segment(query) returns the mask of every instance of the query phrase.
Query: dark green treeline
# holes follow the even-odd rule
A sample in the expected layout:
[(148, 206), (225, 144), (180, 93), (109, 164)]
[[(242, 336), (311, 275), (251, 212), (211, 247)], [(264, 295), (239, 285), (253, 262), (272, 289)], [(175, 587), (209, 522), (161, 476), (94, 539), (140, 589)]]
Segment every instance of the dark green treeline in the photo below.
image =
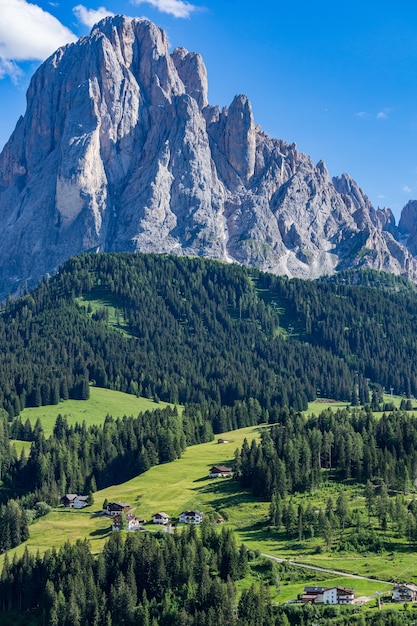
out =
[[(367, 401), (369, 393), (366, 379), (406, 395), (417, 394), (417, 381), (412, 365), (416, 347), (417, 298), (413, 290), (399, 292), (324, 282), (292, 280), (205, 259), (151, 255), (99, 254), (81, 256), (67, 262), (56, 276), (44, 281), (34, 292), (16, 301), (8, 301), (0, 317), (0, 348), (4, 357), (0, 364), (0, 403), (12, 418), (24, 407), (58, 403), (61, 398), (87, 398), (91, 384), (181, 404), (208, 402), (229, 406), (238, 401), (254, 398), (266, 409), (274, 405), (304, 409), (317, 393), (350, 401), (354, 392), (360, 401)], [(108, 304), (94, 313), (76, 302), (79, 295)], [(113, 311), (123, 333), (115, 330), (108, 324), (109, 306)]]
[(292, 493), (317, 489), (328, 476), (327, 470), (331, 470), (334, 477), (339, 481), (353, 479), (363, 484), (370, 480), (384, 482), (388, 488), (407, 493), (417, 472), (417, 418), (405, 411), (396, 410), (377, 419), (370, 410), (348, 409), (333, 411), (329, 409), (316, 416), (310, 416), (306, 419), (303, 415), (292, 410), (282, 409), (273, 413), (275, 425), (261, 433), (261, 442), (252, 441), (251, 446), (246, 441), (235, 460), (235, 473), (244, 487), (252, 487), (253, 494), (269, 501), (274, 493), (283, 497)]

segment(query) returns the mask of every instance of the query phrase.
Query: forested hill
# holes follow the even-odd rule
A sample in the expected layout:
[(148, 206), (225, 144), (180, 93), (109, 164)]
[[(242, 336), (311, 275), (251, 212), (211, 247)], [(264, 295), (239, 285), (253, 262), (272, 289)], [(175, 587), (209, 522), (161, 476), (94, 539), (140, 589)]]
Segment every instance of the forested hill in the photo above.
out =
[(417, 295), (400, 281), (397, 290), (389, 283), (387, 289), (369, 287), (381, 282), (376, 273), (367, 275), (367, 286), (295, 280), (265, 274), (236, 265), (228, 265), (206, 259), (148, 255), (110, 254), (84, 254), (67, 262), (56, 275), (44, 281), (34, 292), (4, 305), (0, 317), (0, 403), (12, 418), (24, 407), (58, 403), (60, 398), (87, 398), (90, 383), (176, 403), (207, 402), (232, 406), (239, 400), (257, 399), (264, 409), (279, 404), (301, 409), (320, 391), (321, 395), (350, 401), (358, 396), (361, 401), (368, 400), (368, 382), (391, 388), (397, 393), (417, 394), (417, 380), (413, 366), (417, 345)]

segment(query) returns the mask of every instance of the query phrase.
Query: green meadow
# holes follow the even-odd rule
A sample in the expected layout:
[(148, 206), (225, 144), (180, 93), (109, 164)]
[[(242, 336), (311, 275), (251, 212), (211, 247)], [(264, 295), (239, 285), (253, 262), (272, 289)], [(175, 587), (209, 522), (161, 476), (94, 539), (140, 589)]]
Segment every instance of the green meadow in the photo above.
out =
[(107, 414), (117, 417), (136, 415), (141, 412), (150, 411), (167, 406), (167, 403), (162, 402), (156, 403), (152, 400), (116, 391), (90, 386), (90, 398), (86, 400), (70, 400), (62, 401), (57, 405), (53, 405), (29, 408), (25, 408), (20, 414), (23, 424), (28, 418), (33, 428), (38, 418), (40, 419), (44, 430), (45, 437), (49, 437), (52, 433), (58, 413), (66, 418), (69, 425), (81, 424), (85, 422), (87, 426), (103, 423)]
[(123, 315), (123, 306), (121, 306), (119, 298), (115, 294), (110, 294), (107, 290), (96, 287), (90, 294), (81, 296), (75, 299), (78, 304), (85, 307), (90, 313), (92, 315), (102, 309), (106, 309), (108, 317), (107, 320), (108, 325), (129, 338), (131, 335), (129, 328)]
[[(90, 386), (90, 398), (86, 400), (70, 400), (62, 401), (57, 405), (53, 405), (29, 408), (24, 409), (20, 415), (23, 424), (28, 418), (33, 428), (39, 417), (43, 426), (45, 437), (51, 436), (57, 416), (60, 414), (65, 417), (70, 425), (81, 424), (85, 421), (87, 426), (103, 423), (107, 414), (117, 417), (136, 415), (141, 412), (150, 411), (167, 406), (167, 403), (161, 402), (156, 403), (152, 400), (146, 398), (107, 389)], [(350, 403), (326, 399), (319, 399), (309, 403), (308, 408), (303, 414), (308, 415), (312, 414), (316, 415), (329, 408), (333, 410), (346, 408)], [(401, 396), (392, 396), (385, 395), (384, 401), (393, 401), (396, 407), (400, 405)], [(25, 450), (30, 449), (30, 445), (25, 446), (25, 442), (15, 442), (18, 454), (24, 446)]]
[(32, 442), (28, 441), (16, 440), (10, 440), (10, 445), (15, 448), (18, 456), (20, 456), (24, 449), (26, 457), (28, 457), (30, 453)]
[[(323, 411), (330, 409), (334, 411), (340, 409), (351, 408), (351, 403), (344, 401), (340, 401), (324, 398), (319, 398), (308, 404), (308, 409), (302, 413), (305, 415), (318, 415)], [(383, 399), (384, 403), (392, 403), (395, 408), (399, 408), (403, 397), (397, 395), (383, 394)], [(417, 410), (417, 400), (413, 400), (413, 410)], [(373, 412), (377, 416), (381, 416), (383, 412)]]
[(216, 439), (208, 443), (188, 447), (181, 459), (171, 463), (155, 466), (146, 472), (125, 483), (107, 488), (94, 494), (95, 503), (86, 509), (76, 511), (59, 507), (46, 516), (38, 519), (30, 527), (30, 539), (8, 553), (10, 558), (16, 553), (21, 554), (27, 545), (31, 551), (43, 551), (53, 546), (58, 547), (68, 540), (72, 541), (78, 538), (88, 538), (91, 542), (93, 551), (98, 553), (101, 549), (110, 531), (111, 524), (109, 518), (99, 515), (104, 499), (111, 501), (125, 501), (131, 504), (137, 515), (151, 521), (153, 513), (163, 510), (171, 516), (177, 516), (186, 508), (202, 509), (205, 513), (214, 512), (218, 514), (227, 513), (226, 508), (234, 502), (237, 511), (251, 502), (251, 497), (232, 479), (208, 479), (208, 471), (213, 464), (231, 464), (235, 449), (241, 446), (245, 437), (251, 440), (258, 437), (264, 426), (247, 428), (223, 434), (230, 442), (226, 444), (218, 444)]
[(302, 413), (306, 416), (311, 415), (318, 415), (322, 412), (330, 408), (331, 410), (335, 411), (339, 409), (344, 409), (351, 404), (347, 402), (337, 401), (330, 399), (322, 398), (324, 399), (318, 399), (312, 402), (308, 402), (308, 409)]
[[(184, 509), (194, 508), (224, 519), (226, 524), (236, 532), (237, 539), (251, 549), (282, 558), (381, 580), (389, 581), (393, 579), (415, 581), (415, 555), (403, 541), (393, 539), (397, 549), (379, 555), (348, 553), (335, 554), (324, 549), (322, 538), (287, 541), (282, 534), (268, 527), (269, 503), (257, 501), (233, 479), (208, 479), (208, 471), (213, 464), (232, 465), (235, 449), (240, 447), (245, 439), (258, 438), (266, 424), (225, 433), (221, 436), (229, 440), (226, 444), (217, 444), (217, 438), (212, 442), (188, 447), (180, 460), (153, 467), (148, 471), (123, 484), (115, 485), (94, 494), (95, 501), (92, 506), (80, 511), (69, 510), (59, 507), (30, 526), (30, 540), (8, 553), (13, 559), (13, 553), (22, 554), (26, 544), (30, 550), (42, 552), (53, 546), (58, 547), (67, 541), (73, 541), (78, 538), (88, 538), (94, 553), (100, 552), (111, 531), (109, 519), (100, 515), (103, 501), (125, 501), (131, 504), (136, 514), (148, 521), (150, 530), (157, 530), (150, 522), (154, 513), (161, 510), (176, 518)], [(390, 585), (371, 580), (351, 579), (341, 576), (300, 569), (294, 579), (281, 581), (281, 592), (276, 599), (282, 601), (296, 597), (306, 584), (341, 584), (354, 587), (356, 595), (371, 597), (376, 592), (387, 592)], [(329, 494), (335, 499), (340, 486), (331, 484), (312, 495), (302, 494), (294, 496), (295, 503), (312, 498), (313, 506), (323, 507)], [(364, 502), (360, 486), (347, 486), (352, 507), (363, 508)]]
[[(114, 485), (96, 493), (93, 505), (79, 512), (59, 507), (30, 526), (30, 540), (8, 553), (10, 558), (23, 553), (26, 544), (30, 550), (43, 552), (48, 548), (81, 538), (88, 538), (94, 552), (98, 554), (111, 532), (110, 520), (100, 514), (104, 500), (129, 502), (137, 515), (147, 520), (149, 530), (157, 530), (151, 523), (154, 512), (163, 511), (175, 518), (186, 508), (199, 509), (215, 518), (222, 517), (227, 525), (235, 531), (238, 541), (244, 543), (250, 549), (289, 560), (366, 577), (373, 580), (350, 579), (344, 576), (301, 569), (288, 579), (284, 577), (281, 582), (279, 595), (273, 594), (274, 599), (280, 602), (293, 599), (301, 592), (306, 584), (353, 586), (357, 596), (374, 597), (375, 592), (386, 593), (392, 586), (377, 581), (405, 580), (417, 582), (415, 554), (404, 541), (391, 535), (388, 549), (382, 554), (335, 553), (326, 549), (322, 538), (312, 536), (307, 539), (288, 541), (283, 534), (268, 526), (269, 503), (256, 500), (233, 479), (208, 479), (208, 471), (212, 465), (221, 464), (232, 466), (235, 450), (240, 448), (245, 438), (249, 441), (258, 437), (267, 424), (221, 434), (229, 443), (219, 444), (216, 437), (212, 442), (188, 447), (181, 458), (171, 463), (159, 465), (123, 484)], [(153, 410), (165, 404), (106, 389), (91, 387), (89, 401), (70, 400), (54, 406), (25, 409), (21, 415), (23, 422), (28, 418), (33, 426), (40, 417), (46, 436), (51, 435), (57, 414), (61, 414), (72, 424), (85, 422), (89, 425), (103, 422), (107, 413), (116, 416), (135, 415), (142, 411)], [(341, 486), (329, 480), (324, 487), (311, 494), (297, 494), (293, 496), (294, 505), (311, 503), (314, 508), (324, 508), (329, 495), (335, 502)], [(361, 486), (346, 484), (342, 487), (347, 490), (351, 509), (364, 510), (365, 504)], [(335, 410), (346, 407), (348, 403), (322, 399), (309, 404), (307, 414), (316, 414), (328, 408)], [(28, 455), (31, 442), (12, 441), (19, 455), (23, 448)], [(245, 584), (257, 577), (256, 564)], [(401, 398), (393, 397), (394, 404), (399, 405)]]

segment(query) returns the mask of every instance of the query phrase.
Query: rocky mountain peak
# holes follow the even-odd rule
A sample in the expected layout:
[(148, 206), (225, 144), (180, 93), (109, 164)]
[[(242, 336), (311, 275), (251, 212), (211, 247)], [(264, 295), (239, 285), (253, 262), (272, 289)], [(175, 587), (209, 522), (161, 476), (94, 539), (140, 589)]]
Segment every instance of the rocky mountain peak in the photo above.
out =
[(253, 175), (255, 164), (256, 141), (255, 128), (251, 104), (246, 96), (242, 95), (236, 95), (228, 110), (225, 131), (225, 143), (226, 155), (233, 168), (246, 184)]
[(237, 94), (228, 108), (208, 105), (206, 69), (200, 55), (180, 47), (170, 53), (166, 34), (149, 20), (108, 17), (94, 26), (90, 35), (56, 51), (34, 74), (27, 95), (27, 109), (0, 156), (0, 293), (12, 292), (24, 281), (34, 282), (72, 255), (88, 250), (141, 251), (202, 255), (243, 263), (292, 276), (314, 277), (336, 271), (338, 267), (364, 266), (395, 271), (416, 280), (416, 208), (412, 202), (405, 209), (398, 229), (389, 210), (375, 210), (366, 195), (347, 174), (331, 179), (323, 160), (316, 165), (292, 143), (269, 137), (256, 123), (248, 96)]
[(176, 69), (185, 87), (186, 93), (190, 95), (197, 103), (202, 110), (208, 103), (208, 88), (206, 67), (200, 55), (192, 52), (188, 52), (186, 49), (177, 47), (172, 54), (172, 58)]

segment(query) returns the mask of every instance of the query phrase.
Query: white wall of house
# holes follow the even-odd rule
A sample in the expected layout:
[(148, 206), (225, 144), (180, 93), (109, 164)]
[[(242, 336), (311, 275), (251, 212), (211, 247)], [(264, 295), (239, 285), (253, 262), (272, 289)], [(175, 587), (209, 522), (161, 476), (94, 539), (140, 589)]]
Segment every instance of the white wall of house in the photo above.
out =
[(337, 588), (331, 588), (324, 591), (323, 592), (323, 603), (326, 604), (338, 604), (338, 601)]

